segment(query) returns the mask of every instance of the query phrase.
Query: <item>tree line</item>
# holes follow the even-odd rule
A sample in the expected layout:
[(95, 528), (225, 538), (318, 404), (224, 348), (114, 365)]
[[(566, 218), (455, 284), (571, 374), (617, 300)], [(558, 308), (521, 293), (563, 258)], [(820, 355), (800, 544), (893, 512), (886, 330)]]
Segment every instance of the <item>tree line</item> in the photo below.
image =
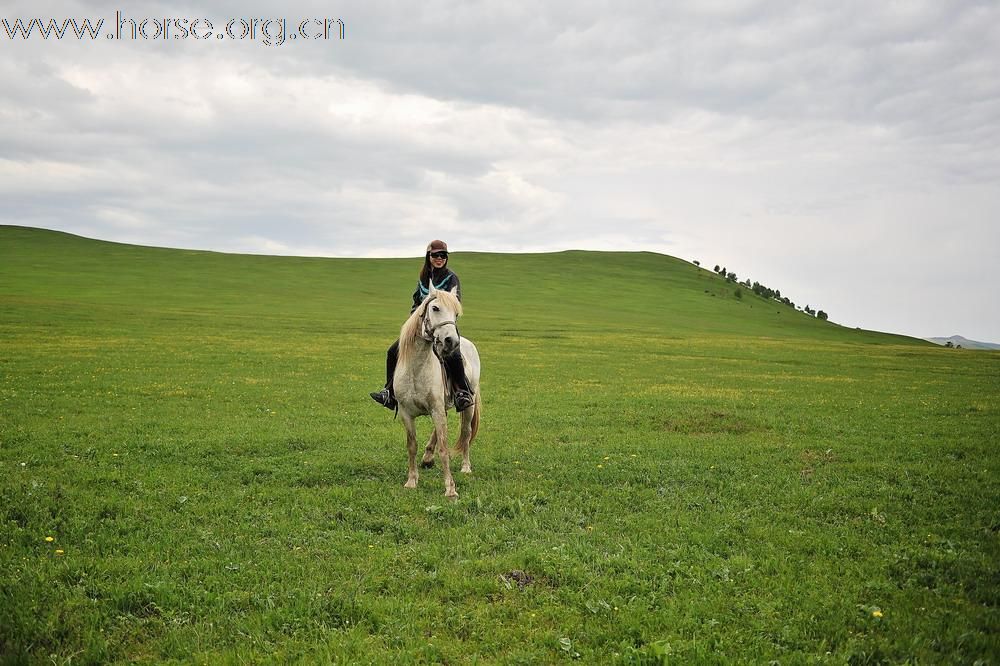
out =
[[(780, 290), (772, 289), (748, 278), (740, 282), (735, 272), (730, 272), (727, 268), (716, 265), (713, 270), (728, 281), (750, 289), (753, 293), (763, 298), (780, 302), (788, 306), (795, 308), (795, 303), (791, 301), (788, 297), (782, 296)], [(807, 305), (802, 309), (805, 313), (823, 320), (828, 320), (828, 314), (822, 310), (816, 310)], [(742, 298), (742, 292), (737, 288), (736, 295), (737, 298)], [(695, 265), (701, 265), (697, 261)]]

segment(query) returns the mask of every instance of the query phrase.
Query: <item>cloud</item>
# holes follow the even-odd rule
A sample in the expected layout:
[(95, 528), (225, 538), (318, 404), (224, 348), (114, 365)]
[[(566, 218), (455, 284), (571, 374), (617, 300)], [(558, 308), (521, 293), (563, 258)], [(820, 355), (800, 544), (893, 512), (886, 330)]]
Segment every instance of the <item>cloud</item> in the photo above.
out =
[[(646, 249), (730, 265), (802, 301), (827, 308), (833, 319), (863, 326), (872, 320), (911, 334), (952, 332), (1000, 341), (1000, 317), (974, 305), (992, 297), (968, 283), (965, 262), (996, 263), (1000, 234), (991, 223), (1000, 211), (1000, 50), (1000, 7), (980, 2), (855, 3), (651, 2), (464, 3), (345, 2), (334, 9), (347, 25), (347, 39), (265, 45), (258, 41), (10, 42), (0, 69), (0, 117), (9, 131), (0, 158), (3, 223), (36, 225), (128, 242), (246, 252), (340, 256), (415, 256), (429, 237), (446, 237), (455, 248), (482, 250)], [(330, 5), (219, 2), (208, 5), (149, 4), (128, 8), (129, 16), (206, 17), (221, 25), (229, 17), (326, 17)], [(907, 281), (952, 291), (947, 318), (955, 330), (940, 331), (890, 295)], [(46, 8), (55, 17), (115, 18), (115, 4), (89, 1)], [(18, 2), (5, 16), (29, 18), (40, 11)]]

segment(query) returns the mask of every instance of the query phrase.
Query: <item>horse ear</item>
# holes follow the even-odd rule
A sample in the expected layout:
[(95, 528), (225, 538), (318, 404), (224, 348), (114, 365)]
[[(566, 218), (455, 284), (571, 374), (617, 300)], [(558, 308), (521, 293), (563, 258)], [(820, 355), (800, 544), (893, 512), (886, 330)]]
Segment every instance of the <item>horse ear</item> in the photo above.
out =
[(433, 279), (428, 279), (428, 297), (432, 295), (436, 292), (438, 291), (435, 287), (433, 283)]
[(458, 295), (458, 287), (457, 285), (448, 291), (448, 292), (457, 297)]

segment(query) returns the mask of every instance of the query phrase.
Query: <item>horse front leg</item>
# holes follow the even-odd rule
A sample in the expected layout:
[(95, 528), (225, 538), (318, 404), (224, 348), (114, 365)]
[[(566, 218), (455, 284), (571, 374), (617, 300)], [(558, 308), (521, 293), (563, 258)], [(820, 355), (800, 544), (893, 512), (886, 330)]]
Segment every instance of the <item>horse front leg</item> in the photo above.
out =
[(456, 447), (457, 452), (462, 455), (462, 461), (461, 472), (467, 474), (472, 472), (469, 453), (472, 435), (473, 412), (479, 408), (477, 403), (473, 408), (466, 410), (462, 414), (460, 429), (460, 435)]
[(417, 468), (416, 461), (417, 442), (414, 419), (407, 414), (401, 414), (406, 433), (406, 438), (408, 457), (408, 479), (404, 486), (405, 488), (412, 489), (417, 487), (419, 475)]
[(443, 470), (445, 490), (445, 496), (449, 499), (457, 499), (458, 495), (453, 477), (450, 468), (450, 457), (449, 448), (447, 444), (447, 417), (445, 409), (441, 409), (432, 415), (434, 420), (437, 445), (436, 447), (440, 456)]

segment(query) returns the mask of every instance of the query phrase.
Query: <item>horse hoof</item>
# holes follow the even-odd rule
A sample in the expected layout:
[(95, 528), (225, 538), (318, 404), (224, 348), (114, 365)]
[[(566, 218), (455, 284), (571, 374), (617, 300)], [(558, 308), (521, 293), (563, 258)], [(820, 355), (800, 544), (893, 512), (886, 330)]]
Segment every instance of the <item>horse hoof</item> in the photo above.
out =
[(457, 501), (459, 496), (457, 492), (454, 492), (450, 494), (446, 493), (446, 499), (450, 501)]
[(404, 488), (409, 489), (414, 489), (417, 487), (417, 483), (418, 482), (410, 480), (412, 481), (408, 481), (404, 484)]
[(428, 469), (433, 467), (435, 463), (433, 459), (429, 460), (422, 460), (420, 464), (420, 467), (424, 469)]

